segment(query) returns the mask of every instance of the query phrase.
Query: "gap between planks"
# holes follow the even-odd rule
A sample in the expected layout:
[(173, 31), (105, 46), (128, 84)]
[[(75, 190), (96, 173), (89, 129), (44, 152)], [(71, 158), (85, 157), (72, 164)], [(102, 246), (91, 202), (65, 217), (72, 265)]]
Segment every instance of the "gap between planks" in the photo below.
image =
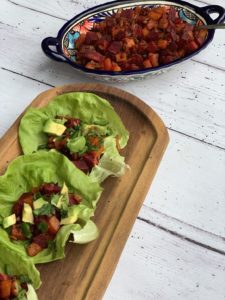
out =
[[(190, 135), (177, 130), (167, 126), (165, 127), (169, 130), (185, 136), (189, 138), (191, 138), (195, 140), (210, 146), (213, 147), (217, 148), (221, 150), (225, 150), (225, 148), (222, 147), (205, 141)], [(7, 68), (1, 67), (2, 70), (5, 71), (12, 73), (16, 75), (21, 76), (30, 80), (32, 80), (40, 83), (50, 87), (55, 87), (55, 86), (45, 82), (26, 75), (9, 69)]]
[(141, 216), (138, 216), (137, 219), (166, 232), (179, 238), (206, 249), (217, 253), (225, 256), (225, 238), (215, 234), (202, 229), (200, 229), (194, 226), (180, 220), (176, 218), (170, 216), (155, 209), (149, 207), (144, 204), (141, 212)]

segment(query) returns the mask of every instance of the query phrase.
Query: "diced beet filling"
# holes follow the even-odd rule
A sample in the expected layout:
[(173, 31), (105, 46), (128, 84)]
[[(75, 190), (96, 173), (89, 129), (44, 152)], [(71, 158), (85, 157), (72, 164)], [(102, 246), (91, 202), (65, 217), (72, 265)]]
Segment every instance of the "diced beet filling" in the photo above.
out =
[[(63, 135), (57, 138), (52, 135), (48, 135), (48, 149), (55, 149), (63, 154), (69, 158), (74, 164), (78, 168), (86, 174), (90, 173), (93, 167), (99, 163), (99, 160), (104, 151), (103, 144), (103, 139), (97, 136), (86, 137), (88, 141), (90, 147), (95, 149), (88, 149), (85, 153), (81, 154), (75, 153), (71, 153), (67, 146), (68, 141), (74, 133), (74, 130), (79, 129), (79, 126), (81, 126), (81, 120), (76, 118), (60, 116), (56, 116), (56, 119), (67, 119), (64, 125), (67, 128)], [(48, 187), (50, 194), (52, 187)], [(136, 60), (140, 59), (140, 57), (137, 57)], [(44, 192), (47, 194), (49, 191)], [(45, 187), (42, 188), (45, 189)], [(57, 194), (57, 189), (56, 192)]]
[[(61, 192), (62, 188), (56, 183), (44, 183), (38, 187), (36, 187), (30, 192), (25, 193), (21, 195), (17, 202), (13, 206), (12, 212), (16, 214), (17, 220), (16, 224), (11, 226), (10, 235), (10, 239), (17, 241), (21, 240), (23, 241), (28, 240), (31, 242), (27, 249), (28, 255), (33, 256), (37, 254), (44, 249), (48, 247), (49, 242), (54, 240), (55, 237), (61, 226), (60, 223), (61, 219), (64, 218), (62, 209), (57, 207), (51, 203), (51, 198), (58, 194), (58, 200), (60, 196), (62, 196)], [(46, 210), (40, 213), (40, 215), (33, 213), (34, 220), (34, 224), (24, 223), (22, 220), (22, 215), (25, 202), (33, 209), (33, 202), (38, 199), (41, 198), (46, 201), (47, 204), (50, 208), (50, 210)], [(74, 205), (78, 205), (82, 200), (82, 196), (72, 193), (68, 193), (68, 207)]]
[[(77, 63), (89, 69), (98, 70), (112, 71), (116, 72), (156, 67), (162, 64), (166, 64), (183, 57), (201, 47), (206, 39), (208, 32), (206, 29), (199, 30), (194, 26), (189, 24), (180, 18), (175, 8), (163, 5), (155, 8), (142, 7), (138, 6), (133, 9), (120, 9), (112, 15), (107, 17), (102, 22), (96, 22), (93, 29), (82, 35), (76, 40), (75, 45), (77, 52)], [(153, 61), (149, 57), (154, 53), (158, 54)], [(200, 19), (196, 25), (202, 25)], [(123, 57), (122, 61), (119, 57)]]
[(0, 300), (11, 300), (17, 298), (18, 295), (20, 290), (23, 289), (26, 291), (28, 291), (28, 286), (26, 282), (20, 282), (20, 276), (11, 276), (1, 273), (0, 274)]

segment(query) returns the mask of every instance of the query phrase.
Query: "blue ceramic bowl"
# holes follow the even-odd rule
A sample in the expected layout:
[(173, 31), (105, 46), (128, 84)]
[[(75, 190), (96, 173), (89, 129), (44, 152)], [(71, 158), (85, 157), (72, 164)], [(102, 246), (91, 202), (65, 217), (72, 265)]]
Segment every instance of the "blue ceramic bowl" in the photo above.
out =
[[(222, 6), (212, 5), (201, 8), (183, 1), (173, 0), (165, 0), (161, 1), (153, 0), (138, 0), (134, 1), (130, 0), (121, 1), (119, 0), (99, 5), (87, 10), (76, 16), (69, 21), (60, 29), (56, 38), (52, 37), (45, 38), (42, 42), (42, 49), (47, 56), (57, 61), (67, 63), (80, 72), (90, 76), (95, 79), (115, 82), (142, 79), (148, 76), (162, 73), (171, 67), (192, 57), (207, 47), (214, 37), (215, 30), (209, 30), (208, 35), (203, 45), (193, 52), (183, 58), (179, 59), (167, 64), (161, 65), (157, 67), (131, 71), (113, 72), (109, 71), (91, 70), (76, 63), (76, 50), (74, 46), (75, 40), (79, 37), (80, 33), (84, 33), (91, 30), (95, 22), (101, 22), (105, 17), (113, 14), (119, 9), (133, 8), (137, 6), (153, 7), (161, 5), (172, 6), (178, 11), (180, 18), (193, 25), (203, 22), (205, 24), (215, 24), (223, 22), (225, 19), (225, 10)], [(217, 13), (219, 17), (212, 19), (210, 15), (213, 13)], [(53, 46), (56, 50), (51, 50)]]

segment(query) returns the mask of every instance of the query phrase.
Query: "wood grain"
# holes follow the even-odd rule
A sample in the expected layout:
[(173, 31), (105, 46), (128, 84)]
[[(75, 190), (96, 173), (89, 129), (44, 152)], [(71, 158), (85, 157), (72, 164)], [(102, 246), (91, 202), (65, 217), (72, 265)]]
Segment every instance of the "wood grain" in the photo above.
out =
[[(94, 220), (96, 221), (101, 233), (99, 238), (95, 241), (85, 246), (79, 246), (69, 245), (66, 250), (67, 258), (62, 262), (56, 262), (46, 265), (40, 267), (43, 283), (44, 283), (38, 293), (41, 300), (48, 299), (86, 299), (97, 300), (101, 299), (114, 271), (120, 255), (134, 223), (158, 166), (167, 144), (168, 140), (168, 133), (163, 123), (153, 110), (136, 97), (124, 91), (114, 88), (98, 84), (82, 84), (78, 85), (69, 85), (52, 89), (41, 94), (30, 104), (35, 107), (41, 107), (47, 104), (54, 96), (73, 91), (84, 91), (93, 92), (110, 101), (122, 119), (130, 134), (130, 139), (128, 145), (123, 152), (131, 169), (124, 177), (118, 180), (111, 178), (104, 183), (104, 191), (97, 208)], [(2, 173), (8, 162), (20, 154), (20, 148), (18, 142), (18, 126), (20, 118), (18, 118), (16, 122), (3, 137), (0, 144), (0, 170)], [(48, 294), (51, 289), (51, 295)]]

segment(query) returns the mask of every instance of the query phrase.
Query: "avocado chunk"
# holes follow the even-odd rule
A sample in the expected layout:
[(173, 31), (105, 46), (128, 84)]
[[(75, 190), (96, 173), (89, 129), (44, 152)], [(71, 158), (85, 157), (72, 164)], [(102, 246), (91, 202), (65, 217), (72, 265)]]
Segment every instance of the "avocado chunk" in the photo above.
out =
[(59, 136), (63, 134), (66, 129), (66, 126), (63, 125), (53, 121), (54, 120), (48, 119), (43, 128), (43, 132), (45, 132), (45, 133), (54, 135)]
[(16, 224), (16, 216), (17, 215), (13, 214), (9, 216), (4, 218), (3, 221), (3, 227), (6, 228), (7, 228), (15, 224)]
[(73, 139), (69, 139), (67, 143), (67, 147), (69, 148), (70, 152), (74, 152), (75, 153), (79, 152), (83, 150), (86, 144), (86, 140), (85, 137), (81, 136), (79, 137), (77, 137)]
[(49, 202), (43, 199), (45, 198), (40, 197), (42, 198), (38, 198), (35, 202), (34, 200), (33, 205), (34, 209), (38, 209), (42, 207), (44, 205), (48, 203)]
[(91, 132), (96, 133), (96, 135), (104, 136), (108, 134), (109, 131), (107, 127), (105, 126), (90, 124), (92, 125), (87, 124), (83, 124), (82, 129), (82, 134), (85, 135), (86, 135)]
[(66, 225), (75, 223), (77, 221), (80, 209), (78, 206), (72, 206), (68, 208), (68, 217), (64, 218), (62, 218), (60, 224), (62, 225)]
[(32, 209), (30, 205), (26, 203), (24, 203), (23, 211), (22, 216), (22, 221), (24, 222), (33, 224), (34, 223), (34, 219)]
[(68, 194), (68, 188), (65, 183), (64, 181), (63, 186), (60, 193), (63, 194)]

